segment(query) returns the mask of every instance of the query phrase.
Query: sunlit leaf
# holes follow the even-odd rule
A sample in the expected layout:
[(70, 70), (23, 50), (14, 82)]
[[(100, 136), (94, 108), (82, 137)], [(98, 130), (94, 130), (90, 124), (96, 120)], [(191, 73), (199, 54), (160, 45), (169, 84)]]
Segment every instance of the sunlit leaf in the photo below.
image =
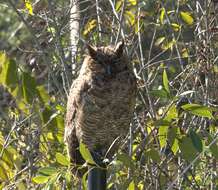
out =
[(71, 163), (70, 162), (67, 157), (68, 156), (64, 156), (64, 155), (60, 153), (56, 153), (56, 159), (58, 163), (62, 165), (67, 166)]
[(0, 73), (1, 73), (3, 65), (6, 61), (6, 54), (5, 53), (0, 51)]
[(172, 126), (174, 127), (170, 127), (168, 130), (168, 133), (167, 138), (168, 136), (167, 140), (168, 138), (168, 143), (171, 147), (172, 146), (177, 136), (177, 134), (178, 128), (176, 126)]
[(142, 182), (138, 183), (137, 188), (138, 186), (138, 190), (144, 190), (144, 181), (140, 181)]
[(92, 164), (96, 165), (95, 161), (94, 161), (90, 152), (84, 143), (80, 142), (80, 144), (79, 149), (82, 156), (85, 160), (86, 162)]
[(192, 16), (191, 17), (191, 13), (187, 12), (185, 12), (181, 11), (180, 14), (182, 19), (186, 24), (191, 25), (193, 24), (194, 20)]
[(17, 84), (18, 83), (17, 68), (16, 62), (13, 60), (8, 59), (4, 56), (2, 54), (1, 59), (1, 69), (0, 78), (0, 82), (9, 88), (14, 88)]
[(164, 148), (165, 147), (167, 143), (167, 139), (168, 129), (170, 127), (166, 126), (160, 126), (158, 132), (158, 136), (161, 149), (162, 148)]
[(155, 42), (155, 46), (158, 46), (164, 42), (165, 38), (166, 37), (159, 37)]
[(118, 0), (116, 3), (115, 9), (118, 13), (119, 12), (123, 3), (123, 0)]
[(86, 36), (92, 31), (93, 31), (94, 27), (95, 29), (97, 25), (97, 20), (95, 19), (90, 20), (87, 24), (86, 24), (84, 28), (83, 35)]
[(42, 184), (47, 182), (48, 181), (50, 177), (48, 176), (38, 175), (40, 176), (36, 176), (32, 178), (32, 181), (38, 184)]
[(7, 171), (5, 167), (5, 163), (2, 161), (0, 161), (0, 180), (6, 181), (7, 179), (8, 181), (8, 173), (6, 173), (10, 171)]
[(26, 185), (27, 184), (21, 181), (17, 183), (16, 184), (16, 188), (17, 186), (18, 190), (26, 190), (27, 189)]
[(172, 145), (171, 149), (174, 154), (174, 155), (178, 152), (179, 148), (179, 143), (178, 139), (175, 139)]
[(2, 160), (10, 167), (13, 167), (15, 163), (15, 158), (18, 154), (16, 150), (11, 146), (8, 146), (8, 147), (4, 149), (2, 156)]
[(170, 92), (169, 87), (169, 83), (167, 73), (165, 69), (164, 68), (163, 75), (163, 85), (165, 89), (169, 94)]
[(185, 104), (187, 105), (183, 105), (182, 108), (183, 109), (186, 111), (187, 111), (193, 114), (198, 116), (205, 117), (212, 119), (213, 117), (211, 109), (209, 107), (196, 104)]
[(188, 49), (187, 48), (183, 48), (182, 51), (182, 58), (186, 58), (189, 57)]
[(36, 89), (38, 93), (40, 99), (43, 103), (48, 104), (50, 100), (50, 97), (44, 87), (45, 86), (37, 86)]
[(47, 31), (53, 35), (54, 37), (56, 34), (56, 29), (53, 27), (48, 27)]
[(170, 14), (175, 13), (175, 10), (171, 10), (166, 12), (168, 13), (166, 14)]
[(45, 175), (50, 176), (57, 173), (58, 172), (57, 168), (53, 167), (42, 167), (44, 168), (40, 168), (38, 171), (38, 173)]
[(128, 187), (128, 190), (135, 190), (135, 185), (134, 181), (131, 181)]
[(135, 15), (130, 11), (125, 11), (125, 16), (129, 22), (129, 23), (131, 26), (134, 25), (135, 21)]
[(172, 104), (168, 110), (166, 115), (164, 119), (167, 121), (171, 122), (172, 121), (178, 118), (178, 112), (175, 104)]
[(217, 65), (213, 65), (213, 70), (217, 75), (218, 71), (218, 66)]
[(137, 0), (128, 0), (132, 5), (136, 5), (137, 4)]
[(181, 28), (181, 26), (175, 23), (171, 23), (171, 25), (174, 31), (176, 31), (176, 32), (180, 30)]
[(33, 15), (33, 8), (31, 4), (30, 0), (24, 0), (25, 4), (25, 7), (28, 11), (30, 15)]
[(162, 8), (160, 14), (160, 23), (163, 24), (163, 22), (165, 14), (165, 10), (166, 9)]
[(86, 190), (87, 190), (87, 185), (86, 180), (88, 173), (88, 171), (86, 172), (85, 173), (82, 177), (82, 186), (83, 188), (81, 189)]
[(168, 50), (168, 49), (172, 50), (174, 45), (176, 44), (176, 41), (174, 39), (168, 42), (166, 40), (165, 43), (162, 44), (161, 48), (164, 50)]

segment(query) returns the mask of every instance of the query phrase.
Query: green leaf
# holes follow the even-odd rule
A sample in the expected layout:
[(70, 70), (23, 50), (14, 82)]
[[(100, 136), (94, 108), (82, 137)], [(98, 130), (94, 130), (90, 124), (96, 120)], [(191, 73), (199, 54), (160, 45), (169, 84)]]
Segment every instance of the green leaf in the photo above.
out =
[(31, 104), (33, 103), (33, 99), (35, 98), (37, 94), (36, 87), (36, 82), (34, 78), (29, 74), (25, 72), (23, 72), (22, 77), (22, 86), (23, 94), (25, 102)]
[(87, 190), (87, 185), (86, 180), (88, 173), (88, 171), (83, 175), (82, 180), (82, 185), (83, 189), (82, 187), (83, 190)]
[(92, 164), (96, 165), (95, 161), (94, 161), (90, 152), (86, 146), (86, 145), (81, 142), (80, 143), (79, 149), (82, 156), (85, 160), (86, 162)]
[(5, 166), (7, 165), (2, 161), (0, 159), (0, 181), (7, 181), (8, 179), (8, 175), (9, 171), (7, 171)]
[(133, 166), (132, 160), (131, 159), (128, 155), (123, 153), (124, 154), (119, 154), (117, 155), (117, 159), (120, 161), (126, 166), (130, 168), (134, 167)]
[(171, 23), (171, 25), (174, 31), (176, 31), (176, 32), (180, 30), (181, 28), (181, 26), (175, 23)]
[(176, 108), (176, 105), (174, 104), (172, 104), (167, 112), (167, 113), (164, 119), (165, 120), (170, 122), (178, 118), (178, 112)]
[(179, 142), (179, 148), (181, 152), (182, 156), (185, 160), (190, 161), (190, 162), (194, 160), (197, 155), (197, 151), (194, 146), (191, 139), (188, 137), (183, 137)]
[(131, 26), (134, 25), (135, 21), (135, 15), (130, 11), (125, 11), (125, 16), (129, 22), (129, 23)]
[(153, 90), (149, 93), (153, 96), (155, 96), (161, 98), (168, 98), (169, 96), (168, 92), (164, 89), (159, 89), (161, 90), (157, 89), (159, 90)]
[(135, 190), (135, 185), (134, 181), (131, 181), (128, 187), (128, 190)]
[(160, 23), (163, 24), (163, 22), (165, 14), (165, 10), (166, 9), (162, 8), (160, 14)]
[(42, 103), (43, 102), (44, 104), (48, 104), (50, 101), (50, 97), (46, 90), (45, 90), (44, 86), (37, 86), (36, 89), (38, 93), (39, 97)]
[(160, 126), (158, 131), (158, 135), (160, 146), (161, 148), (165, 147), (167, 143), (167, 139), (168, 129), (170, 127), (166, 126)]
[(145, 188), (144, 189), (145, 186), (144, 181), (140, 181), (137, 186), (138, 188), (138, 190), (144, 190)]
[(176, 40), (174, 39), (168, 42), (166, 41), (162, 44), (161, 48), (164, 50), (168, 50), (168, 49), (172, 50), (174, 45), (176, 44)]
[(56, 153), (56, 159), (58, 163), (62, 165), (67, 166), (71, 163), (70, 162), (66, 157), (65, 155), (64, 157), (64, 155), (60, 153)]
[(134, 7), (137, 3), (137, 0), (128, 0)]
[(115, 8), (117, 12), (119, 12), (123, 3), (123, 0), (118, 0), (116, 3), (116, 4)]
[(202, 152), (203, 148), (202, 142), (200, 138), (197, 133), (195, 133), (192, 129), (190, 132), (190, 137), (194, 146), (198, 151), (198, 152)]
[(145, 154), (148, 158), (150, 158), (153, 162), (158, 163), (160, 163), (161, 160), (158, 152), (153, 148), (152, 149), (148, 149)]
[(172, 123), (171, 122), (166, 120), (160, 119), (162, 120), (158, 120), (154, 121), (154, 125), (157, 126), (168, 126)]
[[(4, 53), (0, 51), (0, 73), (1, 75), (3, 65), (6, 61), (7, 58), (5, 53)], [(0, 80), (0, 82), (1, 82), (1, 81)]]
[[(1, 158), (9, 167), (13, 167), (14, 163), (15, 165), (14, 158), (18, 155), (19, 155), (13, 147), (9, 146), (5, 149), (4, 150), (2, 156), (2, 158)], [(0, 144), (0, 148), (2, 148), (1, 146)]]
[(168, 130), (167, 138), (168, 142), (169, 145), (172, 146), (176, 138), (178, 129), (176, 126), (172, 126), (174, 127), (170, 127)]
[(30, 0), (25, 0), (25, 7), (28, 11), (30, 15), (33, 15), (33, 8), (30, 2)]
[(179, 143), (178, 139), (175, 139), (171, 148), (171, 149), (174, 154), (174, 155), (178, 152), (179, 148)]
[(166, 37), (159, 37), (155, 42), (155, 46), (159, 46), (160, 45), (164, 42), (165, 38)]
[(204, 106), (196, 104), (185, 104), (187, 105), (183, 105), (182, 108), (183, 109), (186, 111), (187, 111), (195, 115), (208, 118), (211, 119), (213, 119), (213, 117), (212, 113), (211, 108)]
[(5, 57), (2, 54), (1, 59), (1, 68), (0, 79), (0, 83), (1, 83), (8, 87), (9, 88), (13, 88), (17, 85), (18, 81), (17, 70), (16, 62), (14, 60), (10, 60)]
[(38, 175), (40, 176), (36, 176), (32, 178), (32, 181), (38, 184), (42, 184), (47, 182), (48, 181), (50, 177), (48, 176)]
[(193, 24), (194, 20), (190, 13), (189, 12), (185, 12), (181, 11), (180, 14), (182, 19), (186, 24), (191, 25)]
[(84, 28), (83, 35), (86, 36), (92, 31), (96, 28), (97, 24), (97, 20), (95, 19), (90, 20), (87, 24), (86, 24)]
[(189, 57), (189, 53), (187, 48), (183, 48), (181, 52), (182, 54), (182, 58), (188, 58)]
[(43, 124), (48, 124), (48, 121), (51, 125), (55, 125), (56, 126), (55, 118), (53, 114), (55, 113), (52, 111), (50, 106), (46, 106), (43, 111), (44, 112), (40, 112), (41, 119), (43, 122)]
[(169, 83), (167, 73), (165, 69), (164, 68), (163, 75), (163, 85), (166, 91), (170, 94), (169, 85)]
[(44, 168), (40, 168), (38, 171), (38, 173), (43, 174), (49, 176), (50, 176), (57, 173), (58, 172), (57, 168), (53, 167), (42, 167)]

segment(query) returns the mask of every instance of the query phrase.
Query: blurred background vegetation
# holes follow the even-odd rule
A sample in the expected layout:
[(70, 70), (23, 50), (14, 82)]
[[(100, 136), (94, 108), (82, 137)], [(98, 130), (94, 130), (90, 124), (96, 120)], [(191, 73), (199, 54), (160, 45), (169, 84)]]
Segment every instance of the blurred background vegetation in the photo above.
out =
[[(70, 11), (73, 0), (0, 0), (0, 189), (16, 189), (20, 190), (31, 189), (80, 189), (81, 183), (75, 179), (71, 181), (69, 161), (63, 139), (66, 102), (70, 85), (76, 76), (82, 62), (85, 51), (84, 40), (94, 45), (103, 45), (114, 44), (123, 38), (126, 46), (126, 52), (132, 62), (138, 85), (137, 101), (134, 116), (128, 137), (124, 145), (128, 151), (128, 155), (120, 150), (108, 166), (108, 189), (115, 190), (155, 190), (159, 189), (214, 190), (218, 189), (218, 83), (218, 1), (214, 0), (115, 0), (80, 0), (80, 39), (77, 45), (77, 52), (74, 58), (72, 53), (73, 45), (70, 40)], [(81, 185), (85, 188), (85, 175)], [(72, 62), (77, 64), (72, 70)]]

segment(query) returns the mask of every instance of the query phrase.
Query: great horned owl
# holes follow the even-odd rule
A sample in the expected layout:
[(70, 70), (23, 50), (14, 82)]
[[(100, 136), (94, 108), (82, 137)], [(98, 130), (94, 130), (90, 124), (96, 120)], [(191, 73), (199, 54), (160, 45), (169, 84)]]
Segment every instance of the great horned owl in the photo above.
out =
[[(66, 118), (65, 131), (65, 142), (67, 143), (69, 155), (72, 163), (75, 167), (84, 163), (84, 161), (81, 156), (78, 147), (81, 140), (87, 147), (91, 151), (101, 151), (102, 155), (105, 155), (112, 143), (119, 137), (123, 137), (127, 135), (131, 118), (133, 114), (135, 104), (136, 92), (136, 79), (134, 75), (128, 59), (123, 52), (123, 42), (119, 42), (117, 46), (93, 47), (87, 44), (88, 54), (84, 60), (78, 78), (74, 80), (68, 98)], [(113, 155), (114, 152), (113, 147), (108, 155)]]

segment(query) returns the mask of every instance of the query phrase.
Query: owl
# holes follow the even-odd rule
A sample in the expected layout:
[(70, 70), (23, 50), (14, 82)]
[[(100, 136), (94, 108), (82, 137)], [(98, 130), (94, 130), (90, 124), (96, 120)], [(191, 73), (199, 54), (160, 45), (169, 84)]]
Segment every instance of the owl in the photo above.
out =
[(73, 82), (68, 98), (67, 107), (65, 126), (65, 141), (67, 145), (71, 163), (74, 169), (82, 165), (84, 161), (79, 151), (79, 143), (82, 141), (91, 152), (97, 152), (110, 159), (117, 150), (119, 143), (118, 142), (128, 134), (129, 127), (135, 106), (136, 94), (136, 80), (128, 58), (124, 52), (124, 42), (120, 42), (115, 46), (94, 47), (90, 45), (87, 45), (88, 54), (85, 57), (78, 76)]

